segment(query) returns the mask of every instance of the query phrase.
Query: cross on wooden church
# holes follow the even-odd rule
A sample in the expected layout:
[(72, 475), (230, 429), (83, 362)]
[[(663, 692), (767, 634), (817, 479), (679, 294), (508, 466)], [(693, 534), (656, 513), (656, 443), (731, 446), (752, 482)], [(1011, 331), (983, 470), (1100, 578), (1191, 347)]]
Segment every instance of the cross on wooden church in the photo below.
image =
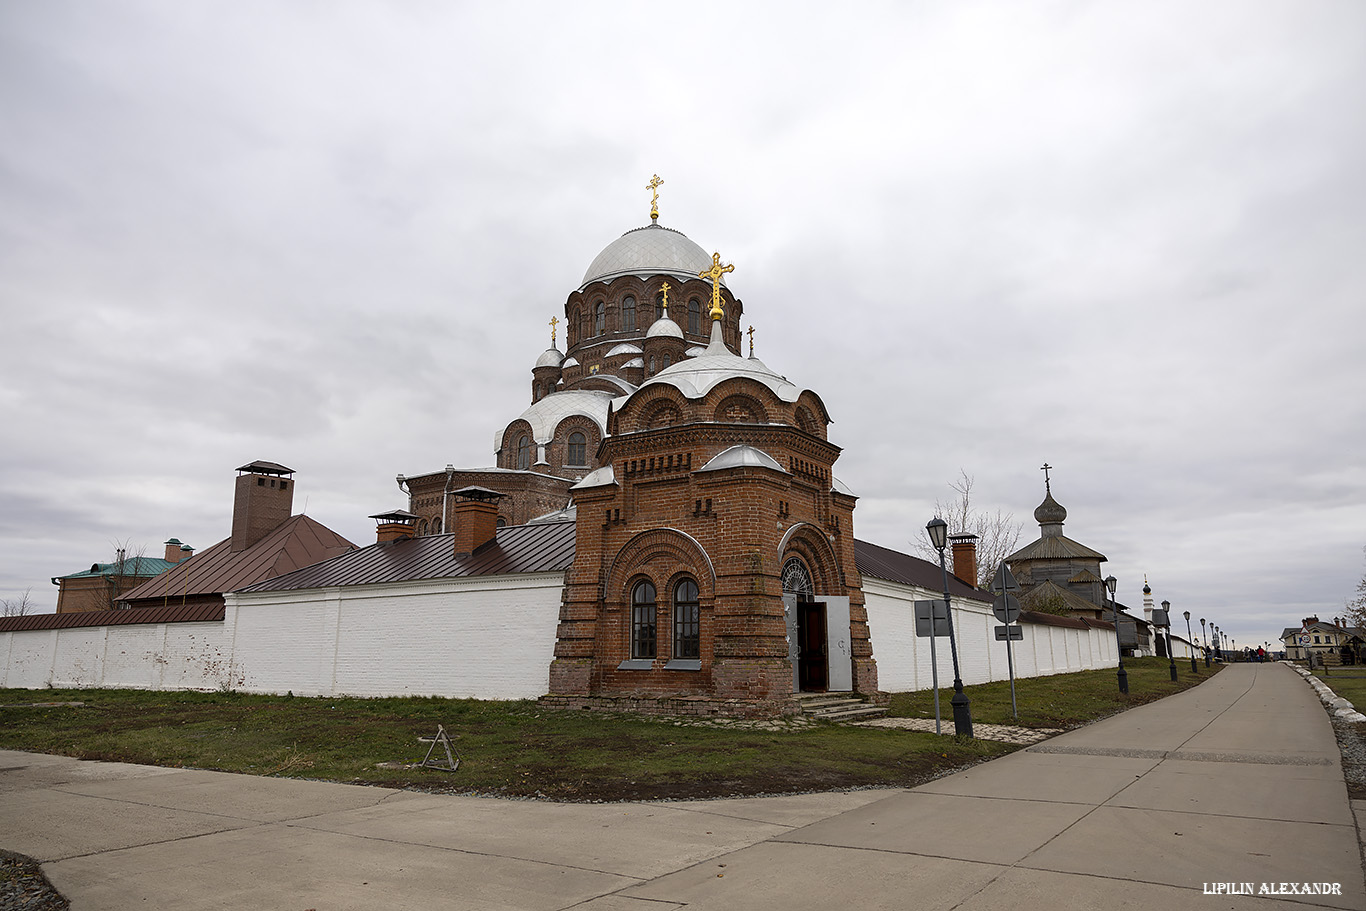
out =
[(709, 315), (711, 319), (716, 320), (724, 317), (724, 312), (720, 302), (720, 279), (723, 274), (733, 272), (735, 267), (731, 264), (721, 265), (719, 251), (713, 254), (713, 264), (711, 269), (699, 272), (699, 277), (711, 279), (713, 284), (712, 305)]
[(1049, 465), (1045, 462), (1041, 469), (1045, 471), (1046, 487), (1046, 493), (1051, 493), (1051, 487), (1049, 477), (1049, 471), (1054, 467)]

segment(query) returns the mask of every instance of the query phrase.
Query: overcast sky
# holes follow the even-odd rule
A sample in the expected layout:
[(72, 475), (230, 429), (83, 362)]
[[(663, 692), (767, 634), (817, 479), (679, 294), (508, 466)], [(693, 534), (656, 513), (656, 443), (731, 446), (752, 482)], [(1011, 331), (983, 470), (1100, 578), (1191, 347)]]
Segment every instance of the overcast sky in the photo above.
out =
[(661, 175), (660, 220), (736, 266), (728, 281), (755, 327), (756, 354), (828, 404), (840, 476), (861, 498), (854, 517), (859, 538), (905, 550), (962, 470), (973, 477), (979, 506), (1012, 512), (1032, 541), (1047, 460), (1069, 536), (1106, 554), (1123, 602), (1138, 607), (1145, 573), (1157, 598), (1219, 625), (1241, 644), (1262, 643), (1310, 613), (1335, 617), (1366, 569), (1366, 313), (1366, 6), (1354, 0), (1286, 2), (575, 4), (82, 2), (0, 2), (0, 313), (6, 362), (0, 382), (0, 598), (31, 591), (42, 611), (56, 607), (52, 578), (110, 559), (117, 543), (158, 556), (171, 535), (202, 549), (229, 535), (235, 467), (262, 458), (297, 470), (296, 506), (361, 545), (374, 541), (370, 514), (406, 504), (393, 476), (492, 464), (492, 437), (529, 403), (530, 369), (592, 258), (623, 231), (649, 223), (649, 176)]

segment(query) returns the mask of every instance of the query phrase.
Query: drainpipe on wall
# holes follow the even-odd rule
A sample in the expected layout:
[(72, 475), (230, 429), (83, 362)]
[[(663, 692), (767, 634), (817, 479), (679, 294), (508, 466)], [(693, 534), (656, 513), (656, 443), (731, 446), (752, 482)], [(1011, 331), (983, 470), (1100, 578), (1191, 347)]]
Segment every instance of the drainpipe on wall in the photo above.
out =
[(448, 463), (446, 467), (446, 474), (447, 478), (443, 496), (442, 524), (443, 534), (450, 531), (448, 520), (448, 507), (454, 470), (453, 464)]

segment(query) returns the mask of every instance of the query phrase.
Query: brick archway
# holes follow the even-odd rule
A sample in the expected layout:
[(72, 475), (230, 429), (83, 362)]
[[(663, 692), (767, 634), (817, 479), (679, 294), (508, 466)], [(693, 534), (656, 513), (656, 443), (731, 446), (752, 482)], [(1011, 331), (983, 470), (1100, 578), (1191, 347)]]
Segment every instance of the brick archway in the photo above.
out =
[[(685, 571), (697, 581), (701, 602), (710, 604), (714, 596), (716, 581), (715, 570), (709, 557), (696, 539), (686, 533), (670, 528), (657, 528), (641, 532), (626, 542), (618, 552), (604, 578), (603, 601), (610, 603), (622, 601), (626, 596), (626, 584), (643, 573), (652, 577), (657, 585), (666, 585), (681, 572)], [(656, 565), (653, 571), (645, 569), (652, 564)]]
[(789, 528), (778, 547), (778, 566), (782, 566), (790, 556), (801, 557), (811, 574), (816, 596), (825, 595), (843, 595), (847, 593), (844, 582), (844, 576), (833, 548), (824, 532), (815, 525), (808, 523), (800, 523)]

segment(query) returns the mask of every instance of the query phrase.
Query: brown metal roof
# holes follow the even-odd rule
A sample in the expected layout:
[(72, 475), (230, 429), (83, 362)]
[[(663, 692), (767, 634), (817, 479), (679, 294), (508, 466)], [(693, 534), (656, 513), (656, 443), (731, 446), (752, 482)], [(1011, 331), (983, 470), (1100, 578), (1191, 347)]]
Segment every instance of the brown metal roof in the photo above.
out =
[[(922, 559), (877, 545), (856, 539), (854, 543), (856, 565), (860, 574), (888, 581), (917, 586), (936, 592), (943, 592), (943, 574), (939, 566)], [(965, 583), (950, 572), (948, 578), (950, 596), (990, 603), (992, 596)]]
[(495, 538), (465, 557), (455, 557), (453, 534), (432, 535), (381, 543), (353, 551), (304, 569), (244, 587), (241, 591), (254, 592), (284, 591), (474, 576), (564, 572), (572, 564), (575, 551), (575, 522), (560, 520), (498, 529)]
[(56, 629), (113, 625), (213, 621), (221, 621), (224, 617), (224, 606), (221, 601), (215, 604), (172, 604), (130, 609), (31, 615), (22, 617), (0, 618), (0, 632)]
[(141, 607), (156, 601), (228, 592), (309, 566), (355, 549), (355, 545), (320, 523), (306, 516), (301, 515), (290, 518), (250, 548), (235, 552), (231, 550), (231, 537), (181, 562), (165, 573), (125, 593), (118, 599), (134, 607)]

